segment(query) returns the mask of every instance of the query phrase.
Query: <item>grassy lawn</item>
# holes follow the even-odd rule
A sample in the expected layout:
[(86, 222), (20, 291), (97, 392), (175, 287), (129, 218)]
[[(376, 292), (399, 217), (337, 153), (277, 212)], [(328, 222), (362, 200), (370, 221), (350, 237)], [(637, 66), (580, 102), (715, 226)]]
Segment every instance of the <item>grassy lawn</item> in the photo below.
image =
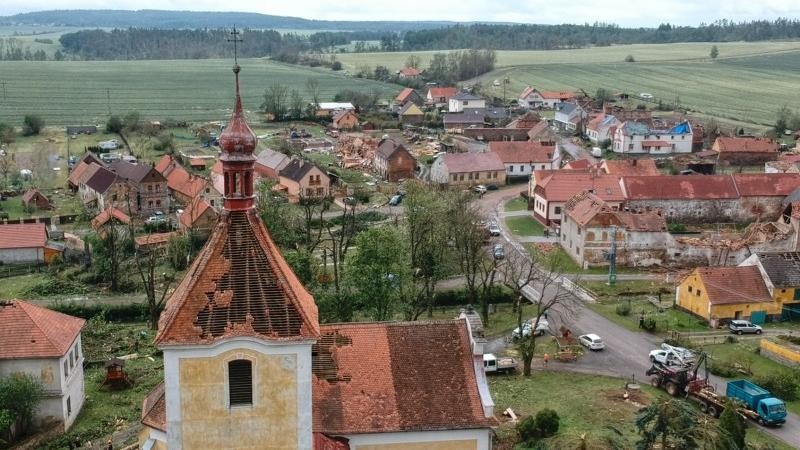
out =
[(510, 229), (513, 234), (524, 236), (539, 236), (543, 235), (544, 229), (543, 225), (532, 217), (524, 216), (518, 217), (510, 217), (505, 219), (506, 226)]
[[(50, 276), (46, 273), (33, 273), (33, 274), (9, 277), (4, 278), (0, 278), (0, 300), (21, 299), (25, 299), (30, 288), (46, 280)], [(4, 270), (0, 265), (0, 273)]]
[[(586, 433), (588, 442), (600, 444), (600, 439), (609, 435), (608, 427), (613, 427), (620, 432), (621, 448), (632, 448), (639, 438), (634, 423), (637, 411), (654, 400), (666, 396), (663, 392), (655, 390), (644, 384), (641, 392), (631, 391), (628, 401), (623, 398), (624, 381), (618, 378), (563, 372), (537, 371), (532, 377), (512, 376), (489, 376), (489, 385), (497, 414), (502, 420), (497, 432), (498, 439), (503, 443), (497, 448), (511, 448), (516, 438), (513, 424), (499, 414), (510, 406), (521, 419), (534, 414), (547, 407), (556, 411), (560, 418), (560, 426), (557, 435), (547, 440), (547, 448), (572, 449), (579, 448), (581, 434)], [(769, 443), (777, 450), (788, 450), (792, 448), (763, 433), (753, 426), (747, 432), (747, 443)], [(603, 446), (593, 446), (587, 448), (611, 448)]]
[[(759, 339), (741, 340), (737, 343), (733, 344), (723, 344), (707, 345), (702, 348), (713, 358), (725, 362), (734, 363), (749, 369), (753, 375), (742, 374), (741, 378), (751, 378), (782, 371), (789, 371), (790, 369), (768, 358), (756, 353), (756, 349), (759, 348)], [(786, 401), (788, 409), (796, 414), (800, 414), (800, 400)]]
[[(548, 244), (547, 257), (556, 259), (557, 264), (565, 273), (574, 274), (604, 275), (608, 275), (608, 267), (601, 266), (584, 269), (579, 266), (559, 244), (553, 249), (552, 245)], [(643, 273), (643, 269), (627, 267), (617, 267), (617, 274), (630, 274)], [(525, 243), (524, 246), (531, 254), (541, 253), (543, 251), (534, 243)]]
[[(512, 312), (512, 304), (496, 304), (494, 313), (489, 315), (489, 323), (484, 325), (486, 337), (491, 337), (509, 334), (513, 329), (517, 327), (518, 320), (517, 313)], [(460, 308), (457, 307), (449, 307), (445, 308), (435, 308), (433, 319), (451, 319), (459, 316)], [(532, 317), (535, 313), (535, 309), (532, 304), (523, 305), (523, 321)], [(420, 318), (425, 319), (427, 315)]]
[(520, 211), (527, 210), (527, 202), (524, 198), (520, 197), (516, 197), (505, 204), (505, 211)]
[[(71, 438), (80, 437), (81, 441), (95, 440), (132, 425), (135, 427), (140, 418), (142, 401), (152, 388), (163, 380), (163, 361), (152, 343), (153, 333), (145, 323), (123, 324), (90, 320), (82, 332), (85, 361), (85, 384), (86, 400), (76, 421), (67, 436)], [(124, 369), (135, 384), (132, 388), (116, 391), (109, 390), (101, 386), (106, 374), (104, 363), (114, 356), (121, 356), (132, 353), (139, 353), (139, 358), (127, 361)], [(50, 443), (48, 449), (67, 448), (63, 437)], [(134, 345), (139, 342), (138, 351)]]

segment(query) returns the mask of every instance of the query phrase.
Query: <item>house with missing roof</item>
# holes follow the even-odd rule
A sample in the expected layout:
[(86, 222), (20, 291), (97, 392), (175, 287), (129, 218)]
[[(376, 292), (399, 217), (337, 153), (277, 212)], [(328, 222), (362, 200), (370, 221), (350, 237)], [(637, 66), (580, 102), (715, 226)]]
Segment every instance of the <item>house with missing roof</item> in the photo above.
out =
[(486, 100), (483, 98), (468, 92), (460, 92), (448, 99), (448, 112), (453, 113), (458, 113), (463, 111), (466, 109), (486, 109)]
[(34, 414), (34, 426), (42, 426), (58, 423), (61, 430), (67, 431), (81, 410), (85, 399), (83, 370), (84, 356), (81, 346), (81, 332), (86, 320), (62, 314), (21, 300), (0, 301), (0, 374), (0, 378), (20, 373), (29, 375), (40, 381), (44, 390), (44, 394)]
[(651, 122), (628, 120), (617, 127), (613, 135), (612, 150), (617, 153), (634, 154), (648, 153), (653, 154), (691, 153), (693, 146), (693, 129), (691, 124), (687, 121), (673, 124), (653, 119)]
[(489, 151), (497, 154), (505, 166), (507, 180), (515, 179), (528, 179), (533, 170), (555, 170), (560, 168), (561, 160), (560, 151), (557, 144), (551, 145), (545, 145), (538, 142), (528, 141), (494, 141), (488, 143)]
[(697, 267), (676, 288), (676, 307), (684, 310), (706, 320), (713, 327), (725, 324), (731, 320), (741, 319), (752, 320), (757, 323), (762, 323), (768, 317), (779, 317), (783, 308), (772, 297), (757, 266), (735, 266), (733, 267)]
[(599, 114), (587, 122), (585, 129), (585, 134), (593, 144), (600, 144), (611, 140), (617, 128), (621, 123), (616, 116), (609, 114)]
[(753, 266), (757, 267), (772, 298), (780, 307), (781, 311), (780, 320), (792, 320), (800, 318), (800, 252), (795, 251), (787, 252), (758, 252), (753, 254), (739, 265), (742, 266)]
[(506, 171), (505, 166), (499, 156), (493, 152), (485, 152), (483, 153), (449, 153), (436, 158), (431, 167), (431, 182), (449, 186), (468, 187), (482, 184), (486, 185), (490, 184), (499, 185), (506, 184)]
[[(474, 339), (467, 319), (427, 322), (320, 324), (316, 302), (286, 262), (255, 210), (253, 183), (255, 136), (241, 113), (236, 65), (236, 103), (231, 121), (220, 136), (224, 177), (224, 209), (207, 242), (169, 298), (160, 319), (155, 341), (164, 358), (164, 381), (143, 400), (139, 448), (147, 449), (295, 448), (300, 449), (464, 449), (487, 450), (491, 447), (491, 428), (497, 424), (483, 367), (482, 344)], [(425, 370), (419, 370), (420, 355), (425, 355)], [(432, 384), (431, 373), (441, 377)]]
[(295, 203), (299, 202), (301, 198), (322, 197), (330, 196), (331, 190), (331, 181), (327, 173), (318, 166), (312, 162), (298, 158), (293, 158), (279, 171), (279, 184), (275, 186), (275, 189), (280, 190), (286, 193), (290, 202)]

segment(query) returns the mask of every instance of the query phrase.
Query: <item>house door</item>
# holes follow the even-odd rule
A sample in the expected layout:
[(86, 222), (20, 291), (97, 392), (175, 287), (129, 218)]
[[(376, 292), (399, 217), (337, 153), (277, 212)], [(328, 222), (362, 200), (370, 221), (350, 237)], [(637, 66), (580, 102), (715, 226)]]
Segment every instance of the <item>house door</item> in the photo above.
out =
[(735, 311), (734, 316), (734, 320), (740, 320), (741, 318), (742, 311)]
[(753, 311), (750, 316), (750, 320), (753, 324), (760, 325), (764, 323), (766, 318), (766, 311)]

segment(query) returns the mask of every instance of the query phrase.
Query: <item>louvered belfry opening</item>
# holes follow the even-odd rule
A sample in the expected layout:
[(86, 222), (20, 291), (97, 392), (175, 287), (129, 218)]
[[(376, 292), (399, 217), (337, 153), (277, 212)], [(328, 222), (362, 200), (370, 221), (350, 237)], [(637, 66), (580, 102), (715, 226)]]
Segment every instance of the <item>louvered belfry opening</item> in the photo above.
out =
[(228, 366), (229, 398), (229, 404), (231, 407), (242, 406), (250, 406), (253, 402), (253, 385), (252, 362), (248, 360), (240, 360), (229, 361)]
[(218, 337), (239, 326), (252, 327), (253, 331), (268, 337), (290, 337), (299, 335), (303, 322), (301, 316), (278, 277), (274, 269), (276, 264), (271, 255), (264, 251), (255, 233), (247, 212), (243, 211), (232, 211), (227, 218), (227, 231), (222, 255), (230, 264), (229, 269), (217, 282), (215, 291), (206, 293), (209, 302), (198, 314), (195, 323), (202, 331), (202, 338)]

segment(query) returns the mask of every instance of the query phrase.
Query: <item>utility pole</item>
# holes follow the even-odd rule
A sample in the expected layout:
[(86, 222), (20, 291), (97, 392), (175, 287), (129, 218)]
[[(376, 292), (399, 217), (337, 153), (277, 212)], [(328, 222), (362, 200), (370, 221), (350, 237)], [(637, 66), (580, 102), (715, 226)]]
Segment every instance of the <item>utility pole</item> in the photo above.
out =
[(611, 230), (612, 235), (611, 238), (611, 247), (610, 251), (608, 255), (609, 264), (608, 283), (610, 286), (614, 286), (616, 282), (617, 277), (616, 270), (616, 258), (617, 254), (616, 249), (617, 249), (616, 242), (616, 233), (617, 227), (612, 225)]
[(109, 117), (111, 115), (110, 100), (110, 88), (108, 88), (106, 89), (107, 93), (107, 107)]

